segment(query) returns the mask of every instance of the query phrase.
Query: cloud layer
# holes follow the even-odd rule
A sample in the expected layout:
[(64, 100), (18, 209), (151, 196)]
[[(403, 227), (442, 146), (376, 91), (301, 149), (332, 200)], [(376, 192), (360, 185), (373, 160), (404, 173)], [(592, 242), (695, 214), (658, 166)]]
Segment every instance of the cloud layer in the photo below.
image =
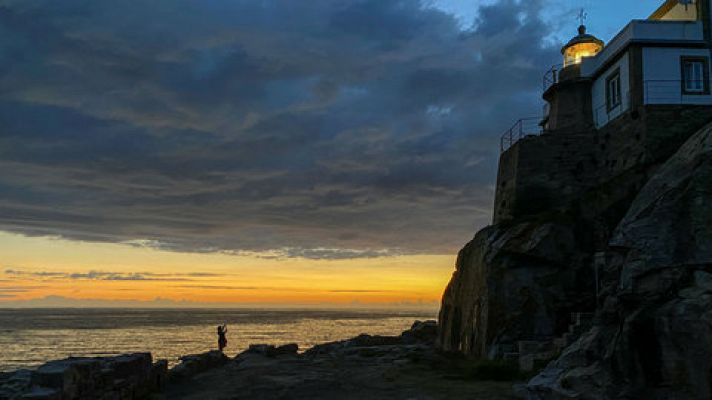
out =
[(537, 113), (541, 71), (557, 59), (556, 49), (544, 45), (549, 30), (539, 16), (543, 1), (504, 0), (480, 8), (472, 28), (466, 32), (454, 17), (413, 0), (286, 0), (186, 1), (9, 0), (0, 4), (0, 82), (0, 229), (30, 235), (55, 235), (78, 240), (121, 242), (185, 251), (264, 252), (275, 255), (314, 258), (376, 257), (386, 254), (451, 252), (489, 220), (499, 132), (515, 119)]
[[(43, 271), (30, 271), (14, 269), (6, 269), (3, 273), (7, 276), (24, 279), (42, 280), (53, 279), (84, 280), (125, 281), (191, 281), (195, 278), (212, 277), (224, 277), (224, 275), (198, 272), (194, 273), (172, 274), (144, 272), (116, 272), (93, 270), (86, 272)], [(0, 287), (1, 291), (7, 288)]]

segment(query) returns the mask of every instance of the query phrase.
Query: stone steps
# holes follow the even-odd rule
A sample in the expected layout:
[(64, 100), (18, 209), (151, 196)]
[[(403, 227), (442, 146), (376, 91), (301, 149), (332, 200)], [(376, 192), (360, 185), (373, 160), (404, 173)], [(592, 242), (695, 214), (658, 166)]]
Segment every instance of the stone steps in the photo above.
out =
[(518, 362), (520, 370), (525, 371), (532, 371), (536, 366), (537, 361), (546, 361), (554, 358), (574, 342), (591, 327), (594, 315), (593, 313), (579, 313), (571, 313), (571, 323), (568, 330), (561, 336), (550, 340), (540, 341), (521, 341), (517, 342), (517, 351), (513, 352), (505, 353), (504, 358), (506, 360)]

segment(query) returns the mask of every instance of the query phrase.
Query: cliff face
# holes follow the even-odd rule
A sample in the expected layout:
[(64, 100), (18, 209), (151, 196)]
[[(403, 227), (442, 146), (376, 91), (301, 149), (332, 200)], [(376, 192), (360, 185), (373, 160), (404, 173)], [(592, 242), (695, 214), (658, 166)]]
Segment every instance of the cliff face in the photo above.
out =
[(626, 215), (615, 231), (609, 244), (606, 266), (608, 273), (604, 306), (599, 310), (597, 324), (530, 383), (531, 399), (610, 399), (629, 398), (662, 399), (708, 399), (712, 396), (712, 129), (708, 127), (691, 137), (669, 161), (655, 174), (637, 196)]
[(477, 357), (506, 358), (517, 351), (517, 343), (523, 341), (547, 341), (565, 334), (570, 312), (596, 312), (593, 327), (572, 343), (567, 341), (556, 357), (529, 385), (530, 399), (708, 399), (712, 397), (712, 207), (712, 128), (708, 126), (690, 136), (683, 145), (656, 147), (647, 152), (657, 156), (645, 163), (635, 164), (593, 187), (568, 204), (533, 215), (522, 216), (484, 229), (460, 252), (455, 273), (444, 294), (440, 316), (439, 344), (444, 350), (460, 352)]
[(587, 290), (588, 297), (579, 290), (592, 280), (579, 257), (581, 253), (577, 247), (576, 234), (568, 224), (554, 221), (543, 222), (531, 221), (504, 227), (500, 226), (483, 229), (460, 253), (457, 262), (457, 269), (444, 294), (440, 316), (439, 343), (444, 350), (460, 352), (478, 357), (497, 358), (508, 352), (512, 352), (517, 340), (551, 337), (567, 325), (566, 316), (593, 301), (591, 290)]

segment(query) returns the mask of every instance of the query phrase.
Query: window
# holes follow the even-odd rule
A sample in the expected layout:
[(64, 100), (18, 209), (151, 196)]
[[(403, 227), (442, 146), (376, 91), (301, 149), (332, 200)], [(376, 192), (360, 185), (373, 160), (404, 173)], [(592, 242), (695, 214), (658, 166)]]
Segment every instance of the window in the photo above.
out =
[(606, 80), (606, 102), (607, 110), (610, 111), (617, 107), (621, 106), (621, 86), (620, 71), (616, 69)]
[(691, 95), (700, 94), (709, 94), (709, 61), (707, 57), (682, 57), (681, 60), (682, 84), (682, 90), (683, 94)]

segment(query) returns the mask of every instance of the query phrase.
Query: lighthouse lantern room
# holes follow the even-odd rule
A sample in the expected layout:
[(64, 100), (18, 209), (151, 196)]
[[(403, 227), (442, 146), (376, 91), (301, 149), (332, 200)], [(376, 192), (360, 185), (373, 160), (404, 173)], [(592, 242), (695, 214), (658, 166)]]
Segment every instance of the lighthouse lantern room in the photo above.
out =
[(587, 34), (585, 25), (580, 25), (578, 29), (579, 34), (570, 40), (561, 50), (564, 58), (564, 67), (581, 63), (582, 59), (586, 57), (592, 57), (598, 54), (604, 47), (604, 42), (593, 35)]

